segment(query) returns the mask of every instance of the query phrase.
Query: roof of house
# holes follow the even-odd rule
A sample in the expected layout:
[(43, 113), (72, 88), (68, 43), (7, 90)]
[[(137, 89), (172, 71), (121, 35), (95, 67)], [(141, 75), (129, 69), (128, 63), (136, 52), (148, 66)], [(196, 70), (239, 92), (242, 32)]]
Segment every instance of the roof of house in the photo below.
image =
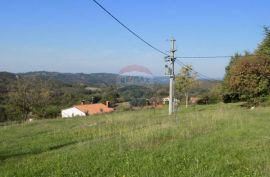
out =
[(109, 108), (105, 105), (101, 103), (97, 103), (99, 104), (91, 104), (79, 105), (73, 106), (76, 108), (85, 113), (89, 113), (87, 114), (92, 115), (102, 113), (108, 113), (114, 111), (114, 109), (110, 108)]

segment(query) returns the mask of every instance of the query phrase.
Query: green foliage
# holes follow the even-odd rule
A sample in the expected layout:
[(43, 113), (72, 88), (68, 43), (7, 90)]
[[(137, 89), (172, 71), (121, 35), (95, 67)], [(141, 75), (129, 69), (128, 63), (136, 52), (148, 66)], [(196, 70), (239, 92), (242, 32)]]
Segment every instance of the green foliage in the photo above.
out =
[(261, 98), (263, 99), (261, 104), (259, 105), (262, 106), (267, 107), (268, 106), (269, 108), (270, 104), (270, 96), (265, 97)]
[(90, 87), (88, 87), (83, 84), (74, 84), (74, 85), (61, 82), (56, 79), (59, 75), (54, 76), (50, 77), (52, 73), (48, 74), (47, 72), (41, 73), (23, 74), (19, 74), (17, 77), (15, 74), (7, 73), (0, 72), (0, 93), (1, 121), (25, 120), (28, 118), (42, 119), (45, 118), (53, 118), (59, 115), (61, 109), (69, 107), (78, 104), (83, 100), (95, 103), (99, 102), (102, 98), (102, 89), (100, 88), (91, 87), (92, 90), (86, 89)]
[(226, 92), (228, 93), (224, 93), (222, 96), (222, 99), (224, 103), (235, 103), (240, 101), (239, 96), (239, 94), (237, 93), (232, 92), (230, 93)]
[(236, 53), (231, 59), (229, 64), (225, 69), (225, 76), (224, 81), (226, 85), (226, 81), (227, 83), (229, 79), (231, 74), (230, 75), (230, 70), (233, 65), (240, 59), (241, 59), (242, 56), (240, 54)]
[(223, 88), (223, 100), (225, 103), (239, 101), (239, 100), (248, 102), (248, 105), (255, 105), (259, 104), (263, 101), (263, 97), (269, 95), (270, 91), (270, 35), (269, 28), (265, 28), (265, 38), (259, 46), (255, 52), (256, 56), (249, 56), (250, 53), (246, 53), (244, 57), (237, 54), (232, 58), (230, 63), (226, 70), (226, 74), (224, 79)]
[(213, 104), (218, 103), (222, 101), (222, 85), (220, 83), (216, 83), (216, 85), (215, 85), (206, 93), (201, 95), (199, 100), (198, 103), (199, 104)]
[(142, 107), (147, 106), (147, 100), (143, 98), (134, 98), (130, 101), (130, 105), (133, 107)]
[(61, 110), (56, 106), (49, 105), (51, 106), (47, 106), (44, 111), (45, 114), (44, 115), (45, 118), (56, 118), (60, 116), (60, 114), (59, 114)]
[[(88, 103), (96, 103), (110, 101), (112, 107), (117, 103), (128, 102), (134, 99), (149, 99), (154, 97), (158, 100), (162, 100), (162, 98), (168, 95), (168, 86), (160, 84), (156, 85), (149, 84), (148, 87), (141, 85), (128, 86), (116, 89), (114, 84), (116, 84), (116, 79), (118, 75), (114, 74), (106, 74), (102, 73), (98, 74), (86, 74), (78, 73), (80, 74), (61, 73), (40, 71), (42, 72), (32, 72), (19, 74), (15, 74), (4, 72), (0, 72), (0, 97), (1, 117), (1, 121), (25, 120), (28, 118), (40, 119), (56, 117), (61, 112), (59, 110), (79, 104), (83, 99)], [(155, 82), (159, 83), (167, 82), (162, 78), (156, 78)], [(140, 77), (133, 79), (139, 82)]]
[(185, 66), (187, 67), (182, 67), (178, 75), (176, 76), (175, 81), (175, 89), (176, 93), (175, 94), (178, 99), (181, 100), (185, 97), (186, 103), (186, 107), (188, 106), (189, 96), (190, 91), (197, 85), (197, 81), (196, 79), (197, 75), (193, 72), (192, 66)]
[(112, 106), (113, 104), (113, 106), (118, 102), (119, 94), (115, 88), (111, 86), (112, 87), (109, 87), (105, 89), (104, 88), (104, 92), (102, 96), (101, 102), (111, 101), (110, 102)]
[(74, 85), (87, 85), (102, 86), (106, 86), (115, 84), (118, 74), (100, 73), (86, 74), (82, 73), (78, 73), (74, 74), (70, 73), (64, 73), (52, 72), (41, 71), (37, 72), (30, 72), (22, 74), (19, 75), (25, 78), (39, 78), (43, 80), (52, 80), (67, 84)]
[(223, 92), (222, 88), (222, 84), (217, 84), (217, 85), (213, 87), (210, 91), (209, 95), (212, 101), (212, 103), (217, 103), (222, 101), (222, 92)]
[(222, 101), (222, 96), (221, 89), (219, 86), (213, 89), (208, 93), (201, 96), (198, 102), (198, 104), (202, 104), (200, 105), (207, 104), (214, 104), (218, 103)]
[(196, 83), (196, 77), (197, 77), (194, 73), (192, 69), (192, 66), (182, 67), (179, 73), (176, 77), (176, 81), (175, 85), (177, 92), (181, 94), (189, 92), (194, 86)]
[(119, 94), (123, 101), (124, 102), (130, 101), (134, 99), (148, 99), (152, 97), (153, 95), (153, 90), (150, 88), (142, 86), (136, 85), (130, 85), (132, 86), (128, 86), (120, 88), (117, 90)]
[(199, 99), (198, 104), (200, 105), (204, 105), (211, 104), (212, 103), (209, 96), (207, 95), (203, 95), (205, 96), (201, 96), (203, 97)]
[[(95, 95), (91, 95), (91, 101), (90, 102), (94, 104), (100, 102), (102, 100), (102, 96), (98, 94), (93, 94)], [(104, 100), (107, 101), (109, 100)]]
[(131, 111), (132, 109), (132, 107), (130, 103), (129, 102), (125, 102), (123, 103), (119, 103), (117, 106), (117, 111), (123, 112), (127, 111)]
[(6, 111), (4, 107), (0, 107), (0, 122), (4, 122), (9, 120), (8, 119)]
[(32, 99), (32, 92), (30, 91), (31, 87), (30, 82), (27, 82), (24, 80), (19, 79), (21, 80), (17, 80), (17, 83), (14, 89), (14, 91), (9, 94), (9, 98), (11, 105), (15, 108), (13, 109), (17, 110), (19, 113), (20, 111), (21, 119), (25, 120), (27, 119), (29, 114), (31, 111), (31, 107), (33, 102), (35, 102)]
[(268, 27), (264, 27), (265, 35), (265, 37), (261, 44), (259, 45), (257, 50), (256, 50), (255, 54), (259, 55), (263, 55), (270, 56), (270, 28)]
[(235, 94), (239, 95), (239, 99), (245, 101), (249, 101), (255, 103), (256, 105), (259, 101), (257, 98), (268, 95), (270, 86), (270, 60), (268, 57), (262, 56), (251, 56), (247, 57), (243, 57), (234, 64), (230, 69), (230, 76), (227, 78), (226, 83), (228, 90)]

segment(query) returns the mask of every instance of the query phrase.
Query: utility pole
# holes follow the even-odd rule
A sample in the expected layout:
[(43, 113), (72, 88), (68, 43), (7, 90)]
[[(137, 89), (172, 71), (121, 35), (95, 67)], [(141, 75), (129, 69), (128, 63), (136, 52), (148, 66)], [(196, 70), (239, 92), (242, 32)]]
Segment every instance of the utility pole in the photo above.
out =
[(174, 69), (175, 55), (176, 50), (175, 47), (175, 43), (176, 41), (173, 37), (171, 40), (171, 48), (170, 52), (169, 61), (168, 59), (170, 66), (170, 85), (169, 92), (170, 90), (169, 99), (169, 115), (173, 115), (172, 114), (174, 111), (174, 89), (175, 73)]

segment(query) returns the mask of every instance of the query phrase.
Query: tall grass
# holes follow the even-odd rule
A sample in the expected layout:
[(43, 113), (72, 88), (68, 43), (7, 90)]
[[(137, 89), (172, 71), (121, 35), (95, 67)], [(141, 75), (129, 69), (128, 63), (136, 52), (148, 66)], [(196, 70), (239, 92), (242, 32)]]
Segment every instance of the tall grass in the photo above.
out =
[(77, 176), (149, 176), (225, 176), (237, 176), (241, 177), (252, 176), (270, 176), (270, 134), (269, 129), (270, 125), (269, 108), (259, 108), (251, 111), (236, 105), (217, 104), (209, 106), (197, 106), (182, 110), (175, 116), (168, 117), (166, 109), (156, 110), (146, 110), (108, 114), (85, 118), (62, 120), (64, 119), (38, 121), (31, 123), (17, 124), (0, 127), (0, 176), (6, 177), (13, 176), (38, 177)]

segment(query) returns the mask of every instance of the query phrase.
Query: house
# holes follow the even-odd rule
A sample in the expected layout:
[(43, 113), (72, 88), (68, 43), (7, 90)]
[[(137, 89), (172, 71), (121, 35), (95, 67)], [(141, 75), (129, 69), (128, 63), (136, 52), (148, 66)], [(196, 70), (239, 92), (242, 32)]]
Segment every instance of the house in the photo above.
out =
[(164, 105), (169, 104), (169, 97), (165, 97), (167, 98), (163, 98), (163, 103)]
[(110, 108), (109, 107), (109, 102), (106, 102), (106, 105), (101, 103), (95, 104), (84, 104), (84, 102), (83, 101), (81, 105), (76, 105), (71, 108), (65, 109), (61, 111), (62, 118), (63, 118), (82, 117), (92, 115), (100, 114), (105, 113), (109, 113), (114, 111), (114, 109)]
[[(170, 98), (169, 97), (165, 97), (164, 99), (163, 97), (163, 105), (169, 104)], [(178, 99), (174, 98), (174, 102), (176, 103), (180, 103), (180, 101)]]
[(193, 96), (191, 97), (190, 98), (190, 103), (193, 104), (197, 104), (200, 99), (199, 97)]

